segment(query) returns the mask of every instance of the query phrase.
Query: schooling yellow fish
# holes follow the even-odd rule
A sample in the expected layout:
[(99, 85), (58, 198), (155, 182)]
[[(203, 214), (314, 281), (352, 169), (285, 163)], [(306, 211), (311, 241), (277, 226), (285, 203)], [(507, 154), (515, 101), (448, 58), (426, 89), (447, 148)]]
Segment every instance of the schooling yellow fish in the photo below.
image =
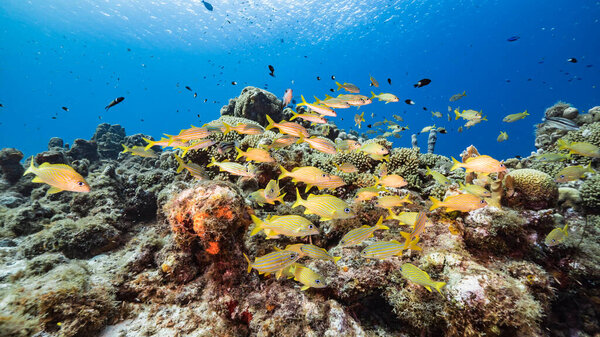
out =
[(327, 99), (321, 100), (320, 100), (315, 96), (317, 106), (321, 104), (332, 108), (340, 108), (345, 109), (343, 108), (348, 108), (351, 106), (344, 100), (339, 98), (335, 98), (325, 94), (326, 98)]
[(290, 121), (295, 120), (293, 119), (300, 118), (309, 121), (316, 124), (324, 124), (328, 122), (325, 118), (318, 114), (300, 114), (296, 112), (292, 111), (293, 117), (290, 118)]
[(381, 93), (376, 95), (372, 90), (371, 92), (372, 96), (370, 98), (371, 100), (378, 97), (379, 101), (385, 101), (385, 104), (392, 102), (398, 102), (399, 100), (400, 99), (396, 96), (390, 93)]
[(353, 218), (355, 214), (346, 202), (334, 196), (325, 194), (323, 195), (314, 195), (310, 194), (306, 200), (303, 200), (297, 188), (296, 190), (297, 194), (297, 199), (292, 208), (300, 206), (304, 206), (306, 209), (304, 213), (307, 214), (315, 214), (321, 217), (320, 221), (325, 221), (337, 219), (344, 219)]
[(561, 138), (557, 142), (559, 149), (568, 149), (570, 154), (577, 154), (583, 156), (589, 157), (600, 158), (600, 147), (586, 142), (573, 142), (569, 143)]
[(396, 214), (390, 209), (389, 208), (389, 213), (390, 213), (386, 219), (387, 220), (395, 220), (399, 221), (399, 225), (407, 225), (414, 226), (415, 223), (419, 214), (419, 212), (401, 212), (397, 214)]
[(280, 166), (281, 173), (278, 179), (280, 180), (290, 176), (294, 183), (302, 182), (302, 183), (306, 184), (305, 194), (314, 186), (320, 190), (325, 189), (334, 189), (345, 185), (345, 184), (341, 177), (326, 173), (318, 168), (309, 166), (310, 167), (296, 167), (290, 172), (286, 170), (283, 166)]
[(383, 217), (380, 217), (377, 223), (373, 226), (364, 225), (359, 228), (353, 229), (343, 236), (338, 245), (338, 247), (345, 247), (357, 245), (361, 244), (365, 240), (370, 237), (372, 237), (375, 230), (386, 230), (390, 228), (384, 225), (383, 224)]
[(296, 263), (294, 263), (283, 272), (288, 274), (303, 285), (301, 289), (302, 291), (306, 290), (310, 288), (322, 288), (326, 287), (325, 279), (322, 276), (303, 265)]
[(336, 139), (336, 144), (338, 151), (345, 152), (350, 152), (358, 149), (362, 146), (356, 141), (354, 140), (342, 140)]
[(251, 231), (251, 237), (257, 234), (262, 230), (264, 231), (268, 239), (276, 237), (279, 235), (283, 235), (291, 237), (302, 237), (319, 234), (319, 230), (307, 219), (301, 216), (295, 215), (275, 216), (271, 216), (264, 220), (264, 221), (253, 215), (251, 217), (256, 227)]
[(299, 258), (299, 254), (295, 252), (283, 250), (278, 250), (260, 257), (256, 257), (254, 262), (251, 262), (246, 253), (244, 256), (248, 263), (248, 273), (250, 273), (252, 269), (256, 269), (261, 274), (268, 275), (275, 272), (276, 274), (276, 278), (279, 279), (284, 269), (296, 262)]
[(52, 194), (60, 192), (64, 190), (76, 192), (90, 192), (90, 187), (83, 177), (70, 166), (63, 164), (51, 164), (46, 162), (37, 167), (34, 166), (34, 160), (32, 156), (29, 168), (25, 171), (23, 175), (31, 173), (36, 174), (32, 181), (33, 183), (45, 183), (51, 186), (47, 193)]
[(523, 119), (527, 116), (530, 115), (527, 111), (526, 109), (524, 112), (520, 113), (512, 114), (508, 115), (503, 118), (503, 122), (514, 122), (518, 120)]
[(286, 147), (296, 142), (299, 138), (293, 136), (287, 135), (281, 135), (281, 136), (274, 140), (272, 144), (269, 147), (269, 149), (278, 149)]
[(359, 189), (356, 194), (356, 197), (355, 202), (366, 201), (370, 200), (378, 196), (380, 191), (381, 192), (388, 192), (388, 190), (383, 187), (373, 186), (372, 187), (368, 187)]
[(380, 178), (376, 176), (373, 177), (376, 181), (375, 187), (376, 186), (381, 185), (385, 187), (390, 187), (399, 188), (407, 185), (408, 183), (401, 176), (394, 174), (389, 174), (391, 175), (386, 175)]
[(194, 177), (198, 179), (203, 179), (204, 170), (198, 165), (193, 163), (190, 161), (187, 162), (189, 163), (185, 163), (182, 158), (175, 154), (175, 158), (179, 165), (176, 172), (179, 173), (183, 171), (185, 169)]
[(354, 119), (355, 124), (360, 130), (361, 126), (361, 123), (365, 121), (364, 116), (364, 112), (361, 113), (363, 114), (355, 114)]
[(220, 168), (220, 171), (224, 171), (229, 173), (233, 175), (248, 177), (254, 177), (255, 173), (253, 168), (250, 164), (248, 168), (240, 164), (233, 162), (229, 162), (227, 159), (222, 162), (218, 162), (211, 156), (211, 162), (206, 166), (209, 167), (216, 166)]
[(340, 171), (346, 173), (354, 173), (358, 172), (358, 168), (352, 164), (350, 163), (344, 162), (346, 163), (338, 164), (334, 163), (333, 165)]
[(431, 196), (429, 197), (433, 204), (430, 208), (430, 211), (440, 207), (446, 207), (446, 212), (451, 212), (457, 210), (463, 212), (467, 212), (487, 206), (487, 202), (483, 199), (477, 196), (470, 194), (461, 194), (457, 195), (451, 196), (445, 198), (443, 202)]
[(426, 165), (427, 172), (426, 170), (426, 175), (431, 175), (437, 183), (438, 183), (445, 186), (449, 186), (451, 183), (451, 181), (446, 177), (442, 174), (436, 171), (432, 170), (427, 166)]
[(360, 253), (363, 258), (378, 259), (383, 260), (395, 256), (402, 256), (403, 251), (404, 249), (402, 244), (395, 240), (389, 241), (379, 241), (369, 245)]
[(240, 149), (236, 147), (236, 151), (238, 154), (236, 160), (242, 157), (246, 157), (246, 161), (263, 162), (275, 162), (275, 160), (270, 156), (269, 152), (263, 149), (257, 148), (248, 148), (245, 152)]
[(331, 255), (323, 248), (310, 244), (295, 244), (286, 246), (285, 250), (295, 251), (299, 253), (301, 257), (307, 256), (311, 258), (316, 259), (331, 261), (335, 263), (341, 259), (341, 257), (336, 257)]
[(389, 160), (388, 149), (381, 145), (375, 142), (370, 142), (372, 143), (363, 144), (359, 149), (359, 151), (363, 152), (369, 155), (372, 159), (377, 160)]
[(408, 203), (412, 204), (412, 201), (410, 201), (410, 194), (408, 194), (402, 198), (398, 196), (395, 195), (378, 197), (376, 206), (381, 208), (388, 209), (392, 209), (393, 207), (397, 207), (401, 206), (406, 203)]
[(546, 246), (550, 247), (555, 246), (563, 242), (568, 236), (568, 225), (564, 225), (566, 226), (563, 228), (556, 228), (554, 229), (546, 236), (545, 241)]
[(340, 83), (336, 81), (337, 88), (338, 92), (340, 89), (343, 89), (349, 92), (354, 93), (358, 93), (360, 92), (359, 88), (355, 85), (351, 83), (346, 83), (340, 84)]
[(561, 170), (556, 174), (555, 181), (561, 183), (577, 180), (585, 176), (585, 173), (596, 173), (591, 167), (591, 162), (586, 166), (579, 165), (577, 166), (569, 166)]
[(449, 101), (453, 102), (458, 100), (466, 96), (466, 91), (462, 91), (464, 92), (461, 94), (456, 94), (450, 97)]
[(283, 203), (283, 198), (286, 194), (279, 195), (280, 189), (277, 181), (271, 179), (265, 188), (266, 189), (260, 189), (254, 192), (249, 195), (249, 199), (254, 201), (262, 207), (266, 203), (271, 204), (275, 204), (275, 201), (280, 201), (278, 202)]
[(141, 146), (134, 146), (130, 148), (125, 145), (126, 144), (121, 144), (124, 149), (121, 153), (131, 153), (131, 155), (143, 157), (148, 158), (155, 158), (157, 157), (156, 153), (152, 150), (151, 149), (145, 150), (145, 147)]
[(223, 134), (227, 134), (232, 131), (235, 131), (240, 134), (251, 135), (262, 134), (265, 130), (260, 126), (253, 124), (240, 123), (233, 127), (230, 125), (224, 122), (222, 122), (224, 129)]
[(431, 292), (431, 288), (436, 289), (441, 295), (441, 288), (447, 284), (444, 282), (436, 282), (431, 279), (428, 273), (409, 263), (404, 263), (401, 268), (401, 275), (409, 281), (419, 285), (423, 286)]
[(211, 131), (207, 128), (203, 127), (197, 127), (193, 126), (189, 129), (182, 129), (178, 135), (172, 135), (164, 134), (172, 141), (184, 141), (195, 140), (205, 138), (209, 136)]
[(308, 143), (311, 148), (327, 154), (336, 154), (337, 151), (336, 146), (332, 141), (326, 138), (314, 136), (310, 138), (299, 138), (298, 143), (304, 142)]
[(502, 142), (508, 139), (508, 135), (507, 133), (502, 131), (498, 137), (497, 136), (497, 141), (500, 142)]
[(290, 135), (296, 137), (300, 137), (309, 138), (309, 134), (307, 130), (301, 125), (296, 123), (283, 120), (281, 122), (277, 123), (274, 122), (269, 115), (265, 115), (269, 124), (266, 128), (267, 131), (275, 127), (278, 128), (281, 133)]
[(181, 156), (185, 156), (190, 150), (197, 150), (201, 149), (206, 148), (215, 144), (215, 141), (214, 141), (210, 139), (202, 139), (198, 140), (194, 143), (186, 147), (177, 147), (183, 149), (184, 151)]
[(459, 168), (465, 168), (467, 173), (471, 172), (488, 173), (492, 173), (503, 172), (507, 170), (504, 164), (489, 156), (485, 155), (480, 155), (480, 156), (468, 158), (464, 163), (459, 162), (454, 158), (452, 157), (453, 162), (453, 166), (451, 167), (451, 171), (455, 170)]
[(472, 194), (481, 198), (484, 198), (491, 197), (491, 192), (486, 189), (480, 185), (468, 184), (465, 185), (459, 182), (459, 185), (460, 189), (468, 193)]
[(155, 141), (142, 137), (144, 138), (141, 138), (149, 144), (144, 148), (144, 150), (148, 150), (154, 146), (159, 146), (163, 147), (163, 148), (168, 146), (177, 147), (185, 147), (190, 145), (187, 142), (175, 141), (170, 140), (172, 139), (164, 138), (159, 139), (161, 140)]
[(421, 250), (421, 248), (415, 245), (419, 240), (414, 240), (419, 238), (421, 233), (424, 232), (425, 228), (429, 223), (429, 219), (427, 218), (426, 213), (421, 211), (418, 214), (413, 225), (413, 230), (411, 233), (403, 232), (400, 233), (402, 237), (406, 240), (403, 249)]
[(337, 113), (326, 105), (311, 104), (307, 102), (303, 96), (301, 95), (302, 102), (297, 104), (297, 106), (305, 106), (309, 108), (310, 110), (318, 113), (325, 116), (336, 117)]

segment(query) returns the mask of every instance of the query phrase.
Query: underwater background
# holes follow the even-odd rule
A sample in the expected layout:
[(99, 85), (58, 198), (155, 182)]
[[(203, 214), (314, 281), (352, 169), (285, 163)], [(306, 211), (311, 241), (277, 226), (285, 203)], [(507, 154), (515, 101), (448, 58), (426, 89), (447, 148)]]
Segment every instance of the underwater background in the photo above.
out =
[(600, 64), (600, 1), (227, 1), (179, 0), (27, 1), (0, 1), (0, 220), (0, 337), (97, 336), (507, 336), (600, 336)]

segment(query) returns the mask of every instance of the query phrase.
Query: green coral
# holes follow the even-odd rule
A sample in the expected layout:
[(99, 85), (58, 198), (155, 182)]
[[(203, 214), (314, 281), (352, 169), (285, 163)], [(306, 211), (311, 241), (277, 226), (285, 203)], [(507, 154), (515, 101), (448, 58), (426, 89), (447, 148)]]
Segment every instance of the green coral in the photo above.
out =
[(528, 168), (538, 170), (543, 172), (553, 177), (557, 175), (559, 171), (566, 167), (566, 164), (563, 162), (557, 161), (559, 162), (550, 162), (536, 161), (532, 161), (528, 166)]
[(594, 174), (589, 179), (585, 180), (580, 189), (582, 202), (583, 206), (588, 210), (596, 213), (600, 212), (600, 174)]
[(398, 149), (393, 149), (389, 159), (388, 168), (388, 173), (394, 173), (403, 177), (407, 182), (409, 187), (418, 188), (422, 186), (422, 181), (419, 175), (420, 155), (418, 151), (414, 149), (404, 148), (400, 148)]

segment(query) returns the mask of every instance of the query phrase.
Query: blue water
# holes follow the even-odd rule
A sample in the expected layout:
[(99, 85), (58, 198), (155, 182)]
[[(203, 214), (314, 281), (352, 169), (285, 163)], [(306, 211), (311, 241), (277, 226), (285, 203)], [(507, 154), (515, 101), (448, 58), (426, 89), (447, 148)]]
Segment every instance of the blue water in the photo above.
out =
[[(401, 139), (390, 138), (398, 146), (410, 146), (410, 134), (428, 125), (444, 126), (450, 132), (438, 136), (437, 153), (456, 156), (468, 145), (475, 144), (481, 152), (500, 158), (529, 154), (534, 148), (534, 124), (541, 122), (544, 109), (559, 100), (568, 102), (584, 111), (600, 103), (600, 2), (596, 1), (328, 1), (211, 1), (215, 11), (210, 12), (198, 1), (81, 1), (3, 0), (0, 4), (0, 104), (0, 147), (16, 147), (28, 155), (43, 151), (50, 137), (59, 136), (69, 144), (76, 138), (89, 139), (99, 122), (118, 123), (125, 127), (128, 134), (143, 133), (156, 137), (217, 118), (221, 107), (248, 85), (265, 88), (281, 97), (286, 88), (292, 88), (299, 102), (299, 95), (324, 97), (335, 84), (329, 77), (335, 74), (337, 81), (357, 84), (363, 93), (369, 93), (369, 73), (381, 83), (378, 92), (389, 92), (398, 96), (402, 102), (386, 104), (377, 101), (363, 108), (367, 120), (360, 131), (367, 131), (366, 125), (394, 114), (402, 115), (410, 129)], [(450, 105), (464, 109), (482, 110), (489, 120), (461, 133), (455, 131), (463, 122), (446, 120), (449, 96), (467, 91), (467, 97)], [(352, 128), (355, 108), (338, 111), (339, 117), (333, 120), (342, 128)], [(511, 124), (501, 122), (503, 116), (527, 110), (532, 114), (525, 119)], [(106, 112), (103, 107), (117, 96), (125, 96), (125, 101)], [(432, 79), (431, 85), (421, 88), (412, 88), (422, 78)], [(510, 140), (501, 143), (495, 141), (500, 131), (507, 131)], [(430, 110), (443, 112), (444, 118), (432, 117)], [(275, 78), (269, 76), (268, 64), (275, 66)], [(418, 142), (425, 148), (427, 135), (421, 135)], [(410, 98), (417, 103), (410, 107), (404, 101)], [(508, 42), (507, 37), (520, 36), (518, 41)], [(574, 56), (579, 63), (566, 62)], [(185, 86), (198, 93), (197, 99)]]

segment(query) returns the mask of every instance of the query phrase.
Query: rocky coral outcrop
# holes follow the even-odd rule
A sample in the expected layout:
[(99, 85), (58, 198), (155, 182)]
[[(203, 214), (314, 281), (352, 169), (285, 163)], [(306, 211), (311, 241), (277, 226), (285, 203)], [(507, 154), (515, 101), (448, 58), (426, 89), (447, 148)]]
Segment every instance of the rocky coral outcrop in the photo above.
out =
[(19, 150), (12, 148), (5, 148), (0, 151), (0, 169), (2, 173), (2, 177), (11, 184), (15, 183), (20, 179), (23, 174), (24, 170), (20, 163), (21, 159), (23, 159), (23, 155)]
[(283, 102), (277, 98), (274, 94), (259, 88), (249, 86), (244, 88), (239, 96), (233, 99), (230, 99), (229, 104), (221, 108), (220, 114), (229, 116), (240, 117), (255, 121), (264, 126), (268, 124), (266, 119), (266, 115), (269, 115), (273, 120), (277, 122), (285, 118), (282, 114), (283, 106)]

